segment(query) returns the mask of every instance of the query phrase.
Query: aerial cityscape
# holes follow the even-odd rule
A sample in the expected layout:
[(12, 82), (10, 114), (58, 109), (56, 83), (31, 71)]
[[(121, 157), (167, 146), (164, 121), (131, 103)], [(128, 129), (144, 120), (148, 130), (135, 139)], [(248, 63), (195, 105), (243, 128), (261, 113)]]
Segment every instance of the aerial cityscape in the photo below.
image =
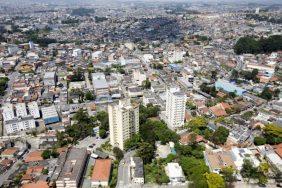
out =
[(282, 187), (282, 0), (156, 0), (0, 0), (0, 188), (231, 188)]

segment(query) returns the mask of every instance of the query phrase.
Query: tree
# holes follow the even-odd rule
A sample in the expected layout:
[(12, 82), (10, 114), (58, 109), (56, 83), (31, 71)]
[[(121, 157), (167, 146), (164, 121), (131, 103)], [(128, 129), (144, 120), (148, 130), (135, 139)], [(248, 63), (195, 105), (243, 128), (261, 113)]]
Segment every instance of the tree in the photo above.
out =
[(59, 154), (57, 151), (53, 150), (52, 150), (47, 149), (43, 151), (41, 155), (43, 159), (49, 159), (51, 157), (56, 158), (60, 155)]
[(49, 170), (47, 169), (43, 169), (42, 172), (43, 175), (47, 175), (49, 172)]
[(198, 116), (192, 119), (188, 122), (188, 127), (189, 127), (193, 130), (199, 128), (199, 129), (204, 128), (207, 126), (208, 122), (206, 118), (202, 116)]
[(119, 147), (114, 147), (113, 150), (113, 152), (117, 160), (120, 161), (124, 156), (123, 151), (118, 148)]
[(266, 143), (271, 144), (278, 144), (282, 143), (282, 129), (281, 127), (277, 125), (272, 123), (273, 124), (269, 124), (265, 126), (264, 131), (264, 136), (266, 139)]
[(143, 160), (145, 164), (147, 164), (151, 162), (151, 161), (154, 157), (154, 146), (149, 143), (145, 142), (141, 142), (137, 151), (137, 156), (141, 157)]
[(258, 146), (266, 144), (266, 138), (262, 137), (255, 137), (254, 139), (254, 143), (257, 147)]
[(225, 188), (226, 186), (225, 187), (225, 182), (223, 178), (218, 174), (214, 173), (206, 173), (205, 176), (207, 180), (208, 186), (210, 188)]
[(215, 144), (220, 145), (225, 143), (226, 142), (229, 135), (229, 130), (222, 126), (220, 126), (213, 134), (211, 138), (211, 141)]
[(47, 149), (48, 150), (44, 150), (41, 155), (42, 158), (45, 159), (49, 159), (51, 155), (51, 151)]
[(267, 87), (265, 87), (259, 96), (264, 99), (269, 101), (270, 100), (272, 99), (272, 94), (269, 88)]
[(94, 100), (95, 98), (93, 94), (89, 91), (85, 94), (86, 101), (87, 100)]
[(106, 130), (102, 129), (99, 129), (99, 137), (102, 138), (106, 138), (107, 135)]
[(242, 168), (240, 172), (243, 178), (247, 178), (248, 180), (252, 178), (253, 179), (259, 178), (258, 177), (258, 169), (255, 167), (253, 165), (249, 159), (244, 159), (244, 162)]
[(207, 167), (203, 159), (197, 159), (193, 157), (187, 157), (181, 156), (179, 162), (183, 170), (185, 175), (187, 176), (189, 180), (193, 182), (193, 187), (197, 187), (206, 188), (208, 187), (207, 181), (204, 175), (204, 174), (209, 172), (209, 168)]
[(230, 167), (226, 167), (222, 168), (220, 173), (223, 177), (225, 181), (231, 183), (237, 180), (236, 179), (236, 178), (234, 174), (235, 174), (235, 170), (231, 165)]
[(133, 136), (125, 141), (124, 146), (125, 150), (128, 150), (134, 147), (137, 147), (140, 142), (142, 141), (141, 138), (140, 134), (134, 134)]
[(150, 89), (151, 85), (151, 83), (148, 78), (146, 80), (142, 82), (142, 88), (145, 89)]

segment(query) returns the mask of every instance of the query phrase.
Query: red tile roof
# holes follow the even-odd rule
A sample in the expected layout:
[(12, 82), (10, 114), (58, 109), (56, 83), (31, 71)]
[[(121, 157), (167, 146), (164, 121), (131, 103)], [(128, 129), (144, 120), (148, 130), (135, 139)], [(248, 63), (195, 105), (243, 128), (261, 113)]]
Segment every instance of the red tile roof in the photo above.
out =
[(30, 162), (41, 161), (44, 159), (41, 157), (42, 151), (37, 151), (39, 150), (31, 152), (30, 152), (25, 159), (25, 162)]
[(14, 155), (18, 150), (18, 148), (14, 148), (16, 147), (12, 148), (9, 148), (4, 150), (1, 154), (2, 155)]
[(48, 183), (45, 181), (40, 180), (35, 183), (30, 183), (22, 185), (22, 188), (49, 188)]
[(95, 162), (94, 168), (92, 174), (92, 181), (109, 181), (111, 170), (111, 160), (109, 159), (97, 159)]

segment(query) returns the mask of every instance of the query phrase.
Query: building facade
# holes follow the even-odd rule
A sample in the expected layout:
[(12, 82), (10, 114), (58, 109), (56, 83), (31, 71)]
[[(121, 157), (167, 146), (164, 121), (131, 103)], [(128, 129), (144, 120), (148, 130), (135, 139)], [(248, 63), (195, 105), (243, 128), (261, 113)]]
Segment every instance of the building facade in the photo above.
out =
[(109, 105), (108, 108), (109, 117), (110, 133), (110, 142), (113, 147), (117, 147), (121, 149), (122, 150), (124, 150), (124, 144), (125, 140), (129, 139), (134, 134), (138, 133), (139, 131), (139, 105), (137, 104), (131, 104), (129, 99), (124, 99), (126, 100), (120, 100), (118, 104)]
[(167, 89), (166, 94), (166, 121), (169, 128), (174, 130), (184, 125), (185, 111), (186, 101), (186, 97), (185, 93), (181, 92), (179, 87), (171, 87)]

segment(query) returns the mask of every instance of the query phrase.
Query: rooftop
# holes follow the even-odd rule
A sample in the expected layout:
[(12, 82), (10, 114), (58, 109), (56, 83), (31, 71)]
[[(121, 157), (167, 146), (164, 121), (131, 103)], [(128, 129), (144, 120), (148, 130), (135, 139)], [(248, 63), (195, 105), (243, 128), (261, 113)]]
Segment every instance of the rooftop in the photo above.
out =
[(109, 181), (111, 170), (111, 160), (109, 159), (97, 159), (95, 163), (94, 168), (92, 174), (92, 181)]

